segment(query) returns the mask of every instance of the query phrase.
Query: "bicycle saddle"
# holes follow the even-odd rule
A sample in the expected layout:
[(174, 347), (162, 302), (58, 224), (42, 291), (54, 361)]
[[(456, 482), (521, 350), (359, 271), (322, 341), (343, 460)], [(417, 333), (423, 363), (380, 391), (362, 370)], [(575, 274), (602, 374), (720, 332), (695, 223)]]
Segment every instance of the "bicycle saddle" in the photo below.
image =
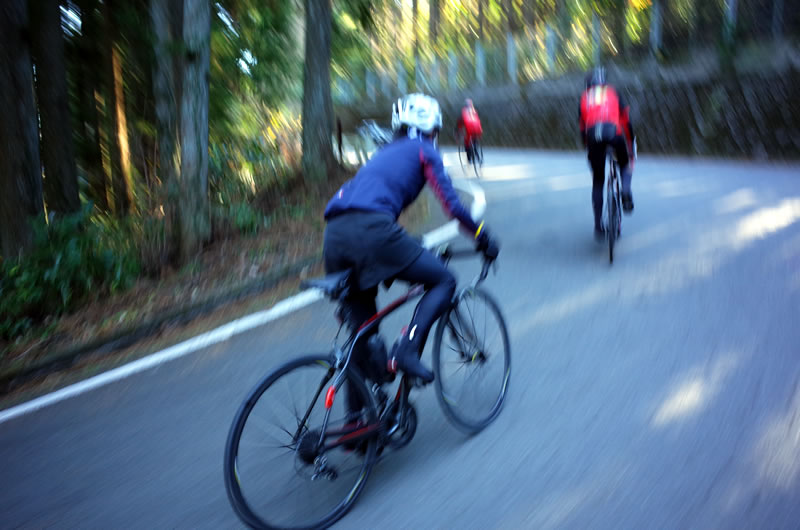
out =
[(325, 276), (305, 280), (301, 283), (301, 287), (306, 288), (316, 288), (322, 290), (326, 297), (336, 300), (346, 297), (350, 289), (350, 278), (353, 270), (348, 270), (332, 273)]

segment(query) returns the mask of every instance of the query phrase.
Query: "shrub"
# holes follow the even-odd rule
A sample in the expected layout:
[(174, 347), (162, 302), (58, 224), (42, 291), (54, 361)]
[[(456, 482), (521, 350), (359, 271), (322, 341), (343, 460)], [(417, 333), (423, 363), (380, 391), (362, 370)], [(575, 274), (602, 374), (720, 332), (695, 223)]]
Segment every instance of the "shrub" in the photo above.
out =
[(0, 337), (11, 338), (20, 335), (48, 315), (60, 315), (72, 309), (92, 295), (99, 295), (126, 289), (139, 274), (139, 264), (132, 242), (126, 241), (123, 234), (104, 230), (104, 224), (91, 216), (91, 205), (86, 205), (80, 212), (55, 219), (48, 223), (35, 223), (33, 245), (29, 252), (20, 258), (6, 260), (0, 264)]

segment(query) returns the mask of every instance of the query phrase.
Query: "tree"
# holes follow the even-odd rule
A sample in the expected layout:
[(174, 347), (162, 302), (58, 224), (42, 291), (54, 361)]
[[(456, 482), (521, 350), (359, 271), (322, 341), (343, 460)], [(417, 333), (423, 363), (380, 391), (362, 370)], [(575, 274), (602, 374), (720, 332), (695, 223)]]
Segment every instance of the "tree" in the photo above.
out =
[(179, 136), (182, 71), (181, 55), (173, 51), (182, 40), (183, 4), (166, 0), (150, 0), (150, 16), (153, 33), (153, 92), (155, 103), (156, 129), (158, 152), (158, 170), (160, 178), (160, 186), (156, 193), (164, 206), (166, 238), (169, 245), (175, 249), (180, 248), (179, 232), (175, 229), (180, 225), (176, 205), (179, 199), (178, 182), (181, 161)]
[(332, 18), (331, 0), (305, 0), (305, 55), (302, 112), (302, 167), (305, 181), (310, 184), (321, 183), (335, 168), (335, 159), (331, 139), (333, 128), (333, 109), (331, 96), (330, 77)]
[(208, 192), (209, 84), (210, 38), (210, 3), (206, 0), (184, 0), (183, 33), (184, 47), (182, 89), (180, 111), (180, 174), (178, 212), (180, 223), (180, 255), (183, 263), (196, 256), (210, 237), (210, 221)]
[(412, 0), (412, 28), (413, 50), (413, 56), (415, 67), (419, 66), (418, 65), (419, 59), (419, 44), (418, 21), (418, 11), (419, 9), (418, 0)]
[(102, 8), (105, 21), (105, 45), (106, 57), (105, 66), (107, 82), (106, 91), (106, 109), (110, 124), (108, 147), (110, 155), (111, 175), (115, 210), (118, 215), (125, 215), (134, 206), (133, 179), (131, 168), (124, 86), (122, 56), (117, 42), (118, 30), (115, 18), (116, 0), (107, 0), (102, 3)]
[(69, 213), (78, 211), (80, 207), (70, 112), (69, 110), (63, 35), (61, 27), (61, 13), (58, 0), (42, 0), (30, 3), (34, 62), (36, 67), (35, 83), (41, 126), (41, 158), (45, 171), (44, 194), (48, 212)]
[(654, 0), (651, 7), (650, 30), (650, 46), (652, 58), (656, 58), (661, 53), (662, 45), (662, 38), (661, 34), (662, 26), (662, 18), (661, 9), (663, 0)]
[(436, 46), (438, 42), (440, 19), (440, 0), (429, 0), (429, 32), (432, 44)]
[(783, 40), (783, 8), (784, 4), (783, 0), (774, 0), (772, 14), (772, 21), (771, 28), (772, 36), (775, 42), (779, 42)]
[(28, 17), (25, 0), (4, 0), (0, 5), (0, 106), (5, 114), (0, 121), (0, 251), (7, 260), (16, 256), (30, 245), (32, 238), (30, 219), (43, 214), (42, 190), (36, 112), (34, 101), (31, 55), (28, 43)]
[(81, 34), (76, 45), (76, 55), (73, 60), (76, 71), (75, 77), (79, 111), (79, 159), (87, 175), (89, 196), (99, 210), (105, 212), (109, 211), (107, 183), (107, 176), (103, 167), (101, 131), (103, 127), (101, 122), (102, 108), (98, 95), (101, 91), (102, 80), (100, 71), (97, 66), (103, 60), (98, 48), (100, 36), (99, 21), (96, 10), (96, 0), (77, 0), (77, 5), (80, 11), (81, 23)]

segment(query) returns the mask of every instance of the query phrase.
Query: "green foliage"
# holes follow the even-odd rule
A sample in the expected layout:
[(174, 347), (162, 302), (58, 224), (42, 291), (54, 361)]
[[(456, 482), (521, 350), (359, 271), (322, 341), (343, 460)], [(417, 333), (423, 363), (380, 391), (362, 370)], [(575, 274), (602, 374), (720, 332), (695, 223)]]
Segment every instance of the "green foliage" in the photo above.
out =
[(216, 204), (212, 209), (212, 222), (217, 232), (227, 232), (234, 230), (238, 233), (246, 235), (255, 235), (261, 230), (269, 227), (271, 223), (270, 218), (264, 215), (250, 204), (245, 202), (225, 204)]
[(212, 21), (211, 46), (209, 123), (212, 141), (228, 141), (232, 138), (246, 138), (257, 133), (258, 122), (248, 121), (249, 128), (243, 128), (241, 116), (262, 113), (264, 107), (275, 108), (292, 95), (299, 95), (301, 58), (297, 52), (296, 37), (290, 33), (296, 14), (291, 2), (255, 0), (226, 0), (218, 2)]
[(0, 336), (8, 338), (17, 336), (48, 315), (59, 315), (72, 309), (90, 297), (126, 289), (139, 273), (139, 264), (130, 243), (120, 238), (118, 232), (109, 232), (104, 224), (91, 217), (91, 206), (87, 205), (80, 212), (54, 220), (50, 224), (39, 223), (35, 228), (33, 249), (22, 258), (4, 261), (0, 266)]

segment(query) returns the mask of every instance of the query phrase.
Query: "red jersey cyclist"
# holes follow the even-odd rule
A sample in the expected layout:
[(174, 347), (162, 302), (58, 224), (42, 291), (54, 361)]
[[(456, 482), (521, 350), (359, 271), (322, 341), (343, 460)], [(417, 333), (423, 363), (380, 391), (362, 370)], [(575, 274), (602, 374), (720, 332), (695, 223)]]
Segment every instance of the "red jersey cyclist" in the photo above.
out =
[(613, 148), (620, 168), (622, 188), (621, 195), (623, 212), (630, 215), (634, 209), (631, 187), (635, 138), (630, 120), (630, 108), (613, 86), (607, 83), (605, 68), (596, 67), (587, 75), (585, 88), (580, 101), (580, 130), (583, 143), (586, 148), (593, 175), (592, 200), (594, 212), (595, 237), (601, 242), (604, 238), (606, 229), (602, 226), (603, 190), (605, 179), (605, 167), (606, 151), (609, 146)]
[(471, 99), (466, 99), (465, 105), (457, 122), (457, 131), (464, 130), (464, 144), (468, 162), (471, 163), (473, 154), (473, 139), (480, 139), (482, 132), (482, 128), (480, 119)]

